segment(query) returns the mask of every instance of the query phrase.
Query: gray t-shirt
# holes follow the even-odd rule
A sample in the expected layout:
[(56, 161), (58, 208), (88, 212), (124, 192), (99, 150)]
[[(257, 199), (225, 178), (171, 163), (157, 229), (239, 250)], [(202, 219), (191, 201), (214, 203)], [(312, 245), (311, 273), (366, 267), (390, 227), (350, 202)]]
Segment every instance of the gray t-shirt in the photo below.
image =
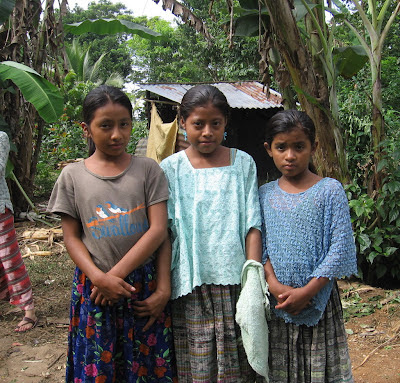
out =
[(66, 214), (79, 220), (82, 225), (82, 240), (91, 255), (94, 262), (102, 271), (106, 272), (112, 268), (142, 236), (149, 228), (147, 208), (152, 205), (168, 199), (168, 188), (166, 179), (160, 167), (154, 160), (143, 157), (132, 157), (131, 162), (127, 169), (117, 176), (105, 177), (97, 175), (88, 170), (83, 161), (66, 166), (61, 173), (52, 191), (47, 210), (51, 212)]

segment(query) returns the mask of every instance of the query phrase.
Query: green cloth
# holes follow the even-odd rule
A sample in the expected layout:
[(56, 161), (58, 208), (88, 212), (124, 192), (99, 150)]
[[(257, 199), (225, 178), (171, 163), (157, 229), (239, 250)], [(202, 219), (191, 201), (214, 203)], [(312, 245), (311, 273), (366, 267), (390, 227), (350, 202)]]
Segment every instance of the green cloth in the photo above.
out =
[(269, 313), (270, 309), (268, 297), (269, 293), (262, 264), (253, 260), (247, 260), (243, 267), (241, 278), (242, 289), (237, 303), (236, 322), (240, 325), (244, 348), (246, 352), (249, 364), (256, 372), (264, 377), (268, 383), (268, 374), (269, 370), (268, 365), (269, 336), (267, 318), (269, 318)]

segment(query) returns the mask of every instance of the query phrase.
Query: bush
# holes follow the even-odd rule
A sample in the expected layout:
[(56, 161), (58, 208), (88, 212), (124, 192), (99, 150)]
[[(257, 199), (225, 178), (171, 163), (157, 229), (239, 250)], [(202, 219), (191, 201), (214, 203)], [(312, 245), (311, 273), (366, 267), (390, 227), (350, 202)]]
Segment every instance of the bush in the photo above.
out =
[(360, 277), (367, 283), (382, 287), (391, 288), (400, 286), (400, 234), (398, 228), (400, 224), (400, 146), (399, 137), (400, 125), (396, 117), (397, 112), (390, 110), (385, 113), (387, 140), (381, 143), (381, 148), (384, 155), (376, 170), (383, 172), (382, 187), (378, 190), (370, 190), (369, 182), (373, 174), (372, 153), (369, 149), (362, 151), (363, 144), (358, 148), (358, 143), (364, 141), (369, 143), (369, 131), (364, 129), (363, 119), (352, 119), (359, 122), (359, 129), (354, 125), (348, 130), (349, 136), (348, 152), (350, 167), (354, 181), (345, 187), (349, 201), (353, 226), (358, 253), (358, 261)]

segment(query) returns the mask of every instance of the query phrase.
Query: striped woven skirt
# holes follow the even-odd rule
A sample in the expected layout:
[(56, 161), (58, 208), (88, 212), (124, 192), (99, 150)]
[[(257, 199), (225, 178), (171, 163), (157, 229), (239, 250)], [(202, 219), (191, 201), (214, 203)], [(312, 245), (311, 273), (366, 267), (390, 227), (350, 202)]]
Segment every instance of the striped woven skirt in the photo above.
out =
[(299, 326), (291, 323), (285, 323), (283, 319), (277, 317), (271, 312), (269, 347), (270, 383), (344, 383), (353, 382), (347, 339), (344, 324), (342, 307), (338, 290), (336, 281), (324, 313), (317, 325), (310, 327), (303, 325)]
[(195, 288), (192, 293), (172, 301), (172, 310), (174, 343), (177, 362), (179, 383), (232, 383), (255, 382), (255, 374), (248, 363), (241, 339), (240, 328), (235, 322), (236, 304), (240, 291), (240, 285), (223, 286), (219, 285), (204, 285)]
[(71, 303), (68, 354), (67, 360), (66, 383), (128, 383), (151, 382), (158, 383), (177, 382), (171, 322), (170, 303), (166, 306), (162, 315), (147, 331), (142, 331), (149, 318), (140, 318), (135, 315), (132, 303), (136, 300), (144, 300), (154, 293), (156, 287), (154, 262), (150, 262), (130, 273), (124, 280), (136, 288), (130, 298), (125, 298), (111, 306), (98, 306), (91, 301), (90, 296), (92, 289), (92, 283), (80, 269), (76, 268), (73, 280)]
[(9, 301), (11, 304), (19, 306), (22, 310), (32, 310), (34, 307), (31, 283), (25, 266), (22, 258), (17, 240), (14, 225), (14, 218), (10, 210), (6, 208), (5, 213), (0, 214), (0, 299)]

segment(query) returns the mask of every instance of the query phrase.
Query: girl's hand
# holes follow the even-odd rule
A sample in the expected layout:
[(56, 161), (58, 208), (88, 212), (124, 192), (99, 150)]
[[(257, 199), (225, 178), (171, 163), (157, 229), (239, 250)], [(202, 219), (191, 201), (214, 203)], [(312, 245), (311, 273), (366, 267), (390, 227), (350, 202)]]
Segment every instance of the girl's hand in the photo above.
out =
[(149, 317), (147, 322), (142, 331), (147, 331), (153, 324), (161, 315), (164, 309), (170, 298), (170, 294), (157, 289), (151, 296), (146, 299), (142, 301), (135, 301), (133, 304), (135, 314), (139, 317)]
[(309, 305), (312, 297), (308, 293), (306, 289), (303, 287), (301, 288), (293, 288), (290, 290), (282, 293), (278, 295), (278, 304), (274, 307), (277, 309), (281, 309), (287, 312), (292, 315), (298, 315), (303, 309)]
[(299, 288), (295, 288), (289, 291), (281, 293), (278, 297), (280, 299), (279, 303), (275, 308), (284, 310), (292, 315), (296, 315), (300, 313), (304, 308), (311, 304), (312, 298), (329, 282), (329, 278), (325, 277), (321, 277), (317, 278), (313, 277), (304, 287)]
[[(95, 285), (92, 290), (92, 292), (90, 296), (90, 299), (98, 305), (104, 306), (111, 305), (109, 306), (113, 305), (113, 302), (106, 299), (103, 294), (99, 292), (98, 288)], [(100, 302), (101, 303), (96, 303), (96, 302)]]
[(269, 285), (269, 290), (270, 292), (275, 298), (278, 302), (279, 303), (283, 303), (285, 299), (282, 298), (281, 295), (289, 291), (290, 290), (294, 289), (293, 287), (286, 285), (283, 284), (276, 280), (274, 282)]
[(90, 297), (93, 302), (97, 305), (103, 305), (112, 304), (118, 302), (122, 298), (130, 298), (133, 291), (135, 291), (135, 288), (123, 280), (122, 278), (106, 273), (102, 279), (98, 282), (92, 290)]

